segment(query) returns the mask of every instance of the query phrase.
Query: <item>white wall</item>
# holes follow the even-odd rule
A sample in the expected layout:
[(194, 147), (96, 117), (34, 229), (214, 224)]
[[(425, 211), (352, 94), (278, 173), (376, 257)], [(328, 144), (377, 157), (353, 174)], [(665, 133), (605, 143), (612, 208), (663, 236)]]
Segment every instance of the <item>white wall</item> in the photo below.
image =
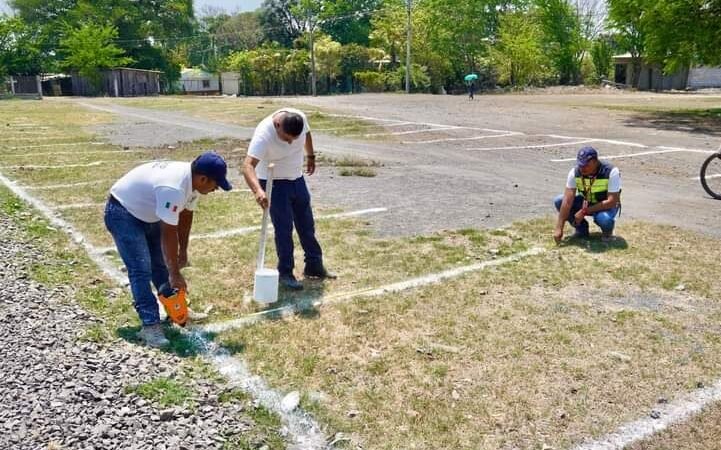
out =
[(717, 67), (698, 67), (690, 69), (688, 80), (688, 87), (693, 89), (708, 88), (717, 88), (721, 87), (721, 68)]

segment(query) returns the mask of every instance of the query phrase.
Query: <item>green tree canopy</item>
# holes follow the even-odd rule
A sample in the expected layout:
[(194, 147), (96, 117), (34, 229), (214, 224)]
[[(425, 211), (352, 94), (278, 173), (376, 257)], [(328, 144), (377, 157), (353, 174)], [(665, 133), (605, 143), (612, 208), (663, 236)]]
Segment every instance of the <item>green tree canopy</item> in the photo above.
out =
[(61, 43), (60, 49), (65, 56), (60, 65), (65, 69), (77, 72), (81, 75), (97, 83), (100, 78), (100, 71), (110, 68), (124, 66), (132, 62), (131, 58), (126, 57), (123, 50), (112, 43), (117, 37), (117, 30), (112, 26), (99, 26), (92, 24), (86, 24), (77, 28), (69, 30)]

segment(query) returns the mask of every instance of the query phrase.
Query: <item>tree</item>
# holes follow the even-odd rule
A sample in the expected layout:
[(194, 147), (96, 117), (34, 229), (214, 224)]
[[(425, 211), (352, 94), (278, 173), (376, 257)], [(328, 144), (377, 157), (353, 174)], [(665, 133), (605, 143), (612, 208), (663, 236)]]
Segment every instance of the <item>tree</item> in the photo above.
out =
[(659, 0), (643, 2), (643, 14), (641, 18), (641, 28), (644, 34), (645, 55), (648, 62), (661, 65), (667, 73), (672, 73), (695, 64), (717, 65), (721, 63), (721, 2), (702, 0)]
[(641, 58), (644, 53), (645, 37), (643, 29), (642, 18), (644, 8), (642, 3), (646, 0), (608, 0), (609, 14), (608, 22), (609, 26), (615, 33), (621, 50), (630, 53), (632, 60), (632, 78), (631, 82), (632, 86), (637, 87), (639, 82), (641, 65)]
[(505, 83), (514, 86), (524, 86), (536, 84), (541, 84), (550, 77), (553, 72), (548, 66), (548, 59), (545, 55), (542, 42), (543, 34), (535, 16), (532, 12), (506, 12), (500, 19), (497, 40), (491, 51), (491, 57), (501, 83)]
[(610, 78), (611, 69), (614, 50), (611, 40), (607, 37), (602, 36), (593, 42), (591, 49), (591, 56), (595, 70), (595, 74), (599, 81)]
[(295, 39), (301, 36), (304, 30), (302, 19), (296, 16), (292, 9), (298, 4), (298, 0), (264, 0), (260, 10), (260, 20), (265, 40), (276, 42), (286, 47), (290, 47)]
[(97, 26), (93, 24), (88, 24), (68, 31), (65, 38), (61, 40), (61, 51), (66, 55), (60, 65), (66, 69), (77, 72), (82, 76), (92, 80), (97, 87), (101, 77), (101, 70), (125, 65), (131, 63), (132, 59), (124, 56), (124, 51), (111, 42), (118, 37), (117, 29), (112, 26)]
[(324, 7), (321, 16), (322, 21), (320, 26), (322, 31), (327, 34), (334, 40), (344, 45), (352, 43), (364, 45), (368, 46), (372, 13), (376, 11), (380, 6), (381, 0), (326, 0), (323, 4)]
[(546, 44), (546, 50), (554, 64), (559, 76), (559, 82), (563, 85), (580, 83), (581, 79), (581, 65), (586, 46), (586, 41), (582, 33), (581, 21), (577, 10), (569, 4), (569, 0), (536, 0), (540, 22)]
[(44, 72), (44, 68), (51, 67), (48, 54), (43, 51), (42, 38), (38, 30), (28, 26), (21, 18), (2, 15), (0, 19), (0, 76), (8, 74), (27, 74), (32, 75)]

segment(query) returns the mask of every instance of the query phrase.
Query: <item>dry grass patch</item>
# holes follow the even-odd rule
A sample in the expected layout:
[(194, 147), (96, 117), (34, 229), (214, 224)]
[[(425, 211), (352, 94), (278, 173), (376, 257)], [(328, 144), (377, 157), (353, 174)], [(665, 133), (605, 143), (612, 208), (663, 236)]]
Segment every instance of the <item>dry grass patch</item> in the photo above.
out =
[[(304, 394), (304, 404), (333, 429), (350, 433), (366, 448), (534, 448), (543, 446), (564, 447), (607, 432), (650, 411), (659, 396), (670, 398), (718, 377), (721, 364), (721, 305), (709, 295), (717, 289), (718, 271), (705, 263), (721, 250), (719, 241), (668, 227), (631, 223), (619, 230), (629, 244), (605, 246), (595, 239), (587, 246), (568, 245), (518, 263), (480, 272), (437, 286), (322, 308), (317, 314), (226, 333), (219, 339), (230, 347), (242, 349), (256, 371), (286, 389), (300, 389)], [(548, 242), (551, 221), (535, 221), (515, 226), (507, 234), (518, 235), (528, 242)], [(673, 275), (686, 286), (680, 291), (665, 280)], [(418, 258), (431, 266), (435, 255)]]
[[(308, 302), (328, 295), (369, 289), (423, 275), (473, 263), (480, 260), (524, 250), (526, 246), (522, 239), (509, 237), (503, 242), (485, 232), (470, 230), (441, 233), (429, 236), (401, 239), (381, 239), (372, 235), (367, 224), (357, 220), (341, 220), (317, 221), (318, 237), (323, 247), (325, 264), (340, 275), (339, 279), (327, 282), (307, 281), (305, 290), (299, 293), (281, 291), (281, 304), (292, 302)], [(215, 305), (218, 317), (236, 317), (256, 310), (259, 306), (248, 300), (252, 294), (258, 233), (219, 240), (194, 241), (191, 245), (191, 258), (194, 265), (188, 276), (195, 300)], [(275, 251), (271, 236), (267, 250), (266, 265), (273, 268), (276, 263)], [(300, 278), (303, 268), (303, 252), (296, 240), (296, 273)]]

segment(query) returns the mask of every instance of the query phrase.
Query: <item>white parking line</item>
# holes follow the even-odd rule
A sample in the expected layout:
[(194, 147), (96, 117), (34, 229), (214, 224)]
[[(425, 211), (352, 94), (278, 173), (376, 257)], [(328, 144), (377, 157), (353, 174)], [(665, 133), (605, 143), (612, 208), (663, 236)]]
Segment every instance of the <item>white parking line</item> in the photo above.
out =
[(66, 146), (92, 145), (107, 145), (103, 142), (85, 142), (64, 143), (54, 144), (43, 144), (27, 146), (16, 146), (2, 147), (6, 149), (17, 150), (35, 148), (51, 147)]
[(66, 204), (54, 206), (52, 209), (58, 211), (70, 209), (93, 208), (99, 207), (105, 205), (105, 203), (77, 203), (73, 204)]
[(95, 180), (91, 181), (78, 182), (70, 183), (49, 185), (29, 186), (23, 186), (23, 189), (28, 190), (51, 190), (56, 189), (77, 187), (107, 183), (113, 182), (116, 180)]
[[(248, 227), (244, 227), (231, 229), (221, 230), (215, 232), (191, 235), (190, 240), (220, 239), (248, 234), (260, 230), (261, 226), (250, 226)], [(388, 208), (372, 208), (341, 213), (317, 216), (314, 220), (329, 220), (343, 218), (355, 217), (370, 214), (388, 212)], [(113, 246), (109, 247), (102, 247), (98, 249), (103, 254), (116, 251), (116, 247)], [(269, 229), (272, 230), (272, 224), (269, 224)]]
[(484, 151), (507, 150), (528, 149), (534, 149), (547, 148), (568, 146), (581, 144), (585, 143), (594, 142), (593, 138), (588, 140), (584, 140), (567, 142), (550, 144), (543, 144), (523, 146), (490, 147), (470, 148), (465, 150)]
[(324, 132), (329, 131), (335, 131), (357, 128), (379, 127), (380, 126), (388, 128), (409, 125), (413, 124), (413, 122), (400, 122), (394, 123), (384, 125), (372, 124), (352, 126), (339, 127), (335, 128), (315, 128), (311, 131), (320, 131)]
[(667, 404), (654, 405), (654, 409), (659, 413), (659, 417), (655, 419), (648, 416), (620, 427), (615, 431), (598, 439), (586, 442), (576, 447), (575, 450), (620, 450), (635, 442), (639, 441), (663, 430), (676, 423), (682, 422), (712, 403), (721, 401), (721, 379), (712, 386), (694, 391), (682, 397)]
[(389, 136), (395, 136), (415, 134), (433, 132), (438, 131), (453, 130), (458, 129), (461, 127), (450, 126), (446, 127), (432, 128), (406, 131), (398, 132), (394, 132), (376, 133), (368, 134), (348, 135), (351, 136), (362, 136), (366, 137)]
[(429, 144), (445, 142), (463, 141), (482, 140), (482, 139), (497, 138), (513, 136), (517, 136), (521, 133), (510, 132), (512, 133), (497, 134), (493, 135), (486, 135), (470, 137), (460, 138), (448, 138), (431, 140), (421, 141), (402, 141), (401, 144)]
[(329, 295), (313, 301), (312, 304), (304, 303), (294, 304), (271, 309), (252, 314), (237, 319), (211, 324), (201, 325), (197, 327), (205, 332), (218, 333), (234, 329), (242, 328), (270, 318), (279, 317), (285, 317), (307, 309), (325, 304), (344, 302), (359, 297), (373, 297), (392, 292), (398, 292), (436, 283), (457, 277), (467, 273), (482, 270), (489, 267), (499, 266), (510, 262), (514, 262), (526, 257), (540, 254), (546, 251), (541, 248), (535, 248), (506, 257), (451, 269), (441, 272), (369, 289)]
[(70, 168), (89, 167), (93, 167), (105, 164), (118, 163), (135, 163), (139, 164), (144, 163), (150, 161), (133, 161), (111, 160), (104, 161), (96, 161), (88, 163), (76, 164), (54, 165), (21, 165), (5, 166), (1, 166), (0, 169), (8, 169), (12, 170), (27, 169), (59, 169)]
[(632, 142), (600, 138), (581, 137), (575, 136), (567, 136), (561, 135), (549, 134), (547, 135), (537, 135), (540, 136), (544, 136), (553, 138), (564, 139), (570, 139), (591, 140), (597, 142), (603, 142), (612, 144), (617, 145), (628, 146), (640, 148), (648, 148), (648, 146), (646, 145)]
[[(664, 150), (650, 151), (626, 154), (620, 154), (614, 155), (602, 156), (601, 159), (610, 159), (627, 158), (650, 155), (653, 154), (682, 153), (702, 153), (706, 154), (715, 153), (715, 151), (708, 150), (694, 149), (673, 148), (663, 147), (655, 147), (658, 148), (667, 148)], [(574, 161), (577, 159), (574, 157), (572, 158), (555, 159), (549, 160), (552, 162), (567, 162)]]

